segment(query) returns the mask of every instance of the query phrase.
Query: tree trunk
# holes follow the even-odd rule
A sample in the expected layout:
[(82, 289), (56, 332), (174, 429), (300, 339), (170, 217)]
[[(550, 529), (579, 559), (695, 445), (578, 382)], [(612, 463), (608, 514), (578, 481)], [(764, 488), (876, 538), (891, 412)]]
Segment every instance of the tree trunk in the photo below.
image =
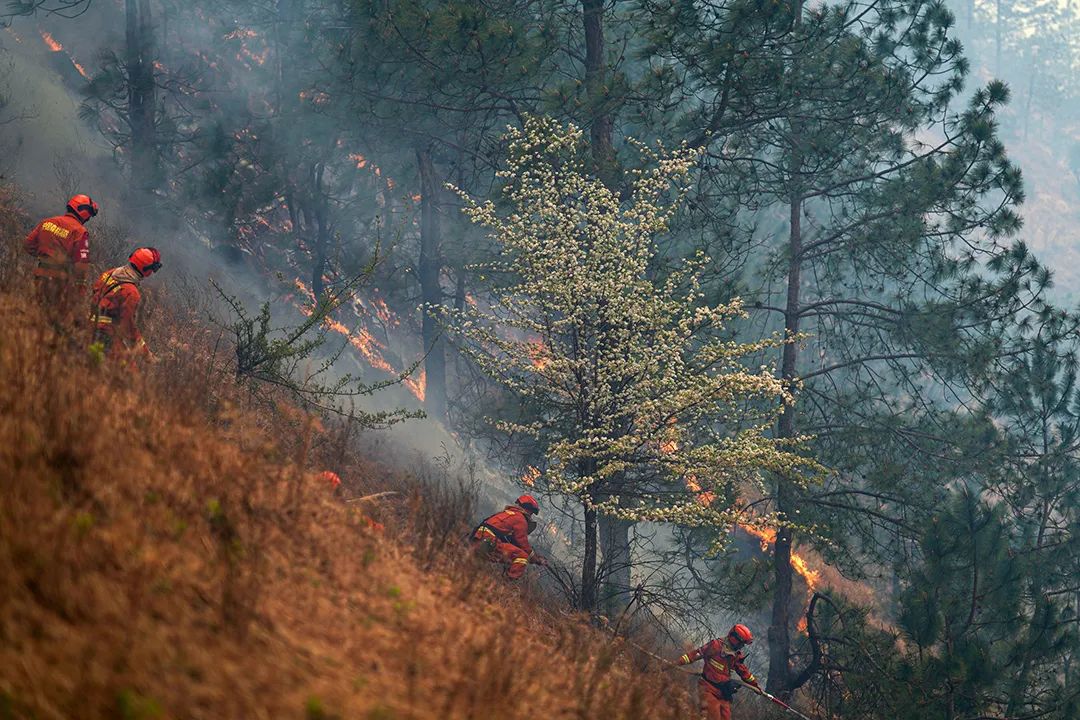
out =
[(597, 608), (597, 575), (596, 571), (597, 559), (597, 511), (588, 504), (584, 504), (584, 553), (581, 582), (580, 609), (592, 613)]
[(419, 269), (422, 301), (424, 305), (422, 324), (422, 341), (426, 352), (425, 363), (426, 386), (425, 395), (425, 405), (428, 413), (439, 420), (445, 420), (447, 411), (445, 348), (438, 320), (427, 307), (443, 305), (443, 293), (440, 282), (441, 213), (439, 199), (441, 189), (435, 177), (434, 169), (429, 150), (425, 148), (416, 151), (421, 184), (421, 227)]
[[(769, 653), (768, 690), (774, 694), (785, 693), (791, 689), (790, 644), (790, 612), (793, 572), (791, 561), (793, 534), (790, 528), (782, 526), (777, 529), (773, 555), (774, 571), (774, 588), (771, 624), (768, 631)], [(794, 113), (788, 120), (791, 138), (789, 169), (789, 260), (785, 309), (785, 333), (790, 338), (799, 332), (800, 318), (802, 249), (803, 241), (801, 229), (803, 198), (799, 176), (802, 170), (801, 144), (801, 129)], [(789, 390), (793, 390), (798, 377), (798, 343), (787, 342), (782, 349), (781, 376)], [(784, 521), (793, 510), (795, 490), (790, 481), (781, 476), (777, 481), (776, 509), (779, 520)], [(789, 405), (785, 407), (778, 423), (777, 437), (783, 439), (796, 437), (795, 408)], [(789, 69), (796, 87), (800, 82), (800, 65), (796, 57), (791, 57)], [(802, 1), (794, 3), (793, 31), (801, 25)]]
[(324, 164), (320, 162), (316, 166), (313, 173), (312, 184), (314, 200), (314, 217), (316, 228), (312, 274), (312, 291), (317, 303), (326, 291), (324, 279), (327, 262), (327, 252), (331, 233), (329, 225), (329, 214), (328, 201), (323, 190), (323, 184)]
[(604, 0), (583, 0), (583, 21), (586, 47), (585, 60), (585, 84), (589, 117), (591, 149), (597, 175), (611, 188), (617, 183), (613, 141), (613, 119), (606, 76), (603, 23)]
[(153, 59), (153, 37), (149, 0), (126, 0), (125, 11), (126, 29), (126, 61), (128, 77), (128, 120), (131, 132), (131, 164), (133, 185), (142, 190), (151, 190), (156, 187), (158, 178), (155, 114), (156, 98)]
[[(585, 39), (585, 85), (591, 152), (594, 172), (610, 188), (617, 191), (619, 182), (613, 144), (614, 118), (607, 78), (603, 21), (605, 0), (582, 0), (582, 16)], [(604, 516), (598, 520), (606, 575), (603, 596), (604, 609), (610, 616), (620, 612), (631, 577), (631, 554), (629, 544), (629, 523)], [(583, 608), (593, 610), (598, 604), (598, 582), (595, 571), (596, 553), (594, 548), (592, 555), (593, 569), (588, 573), (591, 578), (590, 600), (586, 605), (583, 585)], [(590, 531), (586, 514), (586, 564), (589, 563), (588, 542), (595, 542), (596, 530)]]
[[(768, 632), (769, 646), (769, 666), (767, 689), (774, 694), (790, 690), (790, 609), (793, 573), (791, 558), (793, 535), (789, 527), (778, 527), (774, 548), (774, 591), (771, 624)], [(785, 329), (789, 336), (799, 332), (799, 316), (802, 236), (801, 231), (802, 197), (793, 191), (790, 201), (789, 261), (785, 315)], [(783, 347), (781, 374), (791, 388), (797, 378), (798, 344), (788, 343)], [(794, 490), (789, 480), (780, 477), (777, 488), (776, 507), (782, 521), (793, 510)], [(779, 438), (795, 438), (795, 409), (791, 406), (786, 406), (779, 421), (777, 434)]]
[(631, 569), (632, 559), (630, 549), (630, 532), (633, 522), (601, 514), (598, 524), (603, 555), (604, 585), (602, 596), (602, 606), (605, 613), (612, 618), (616, 618), (623, 612), (630, 598), (631, 584)]

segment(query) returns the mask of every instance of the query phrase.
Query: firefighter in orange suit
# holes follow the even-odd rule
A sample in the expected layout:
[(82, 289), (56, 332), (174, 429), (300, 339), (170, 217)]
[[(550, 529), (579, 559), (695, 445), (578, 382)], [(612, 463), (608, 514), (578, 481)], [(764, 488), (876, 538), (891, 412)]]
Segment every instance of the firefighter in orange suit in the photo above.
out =
[(72, 312), (79, 302), (80, 290), (87, 285), (90, 275), (89, 237), (85, 224), (98, 213), (99, 207), (90, 197), (78, 193), (67, 202), (66, 214), (43, 219), (24, 240), (25, 251), (37, 259), (37, 266), (33, 272), (36, 286), (43, 295), (49, 311), (62, 316)]
[(162, 267), (160, 252), (153, 247), (141, 247), (132, 252), (126, 265), (114, 268), (102, 274), (93, 285), (94, 309), (91, 319), (94, 330), (94, 342), (102, 343), (108, 356), (114, 358), (130, 355), (154, 360), (137, 326), (137, 316), (141, 302), (140, 283)]
[(737, 673), (745, 684), (760, 689), (758, 682), (744, 662), (746, 656), (740, 651), (754, 640), (748, 626), (736, 623), (726, 637), (714, 639), (703, 646), (679, 658), (678, 665), (687, 665), (701, 658), (705, 661), (699, 684), (699, 692), (702, 715), (709, 720), (731, 720), (731, 701), (739, 684), (732, 679), (732, 672)]
[(486, 546), (489, 551), (489, 557), (492, 561), (506, 564), (506, 576), (514, 581), (522, 577), (530, 560), (539, 565), (547, 565), (546, 560), (534, 552), (528, 538), (529, 532), (536, 526), (532, 516), (538, 514), (539, 508), (537, 501), (530, 495), (521, 495), (514, 505), (507, 506), (504, 510), (489, 517), (476, 527), (469, 537), (475, 546)]

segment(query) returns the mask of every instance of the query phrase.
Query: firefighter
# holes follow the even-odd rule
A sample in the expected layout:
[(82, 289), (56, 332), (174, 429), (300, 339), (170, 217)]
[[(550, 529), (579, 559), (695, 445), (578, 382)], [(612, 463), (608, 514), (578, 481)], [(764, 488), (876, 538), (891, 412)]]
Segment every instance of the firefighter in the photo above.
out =
[(140, 356), (151, 361), (155, 359), (142, 337), (137, 325), (137, 315), (141, 303), (140, 282), (162, 268), (161, 254), (153, 247), (140, 247), (130, 254), (128, 264), (114, 268), (102, 274), (93, 285), (94, 310), (91, 319), (94, 331), (94, 343), (102, 343), (107, 356), (114, 358), (129, 356), (133, 359)]
[(99, 212), (98, 204), (86, 195), (76, 194), (68, 201), (65, 214), (43, 219), (24, 240), (24, 249), (38, 260), (33, 273), (35, 284), (45, 300), (47, 310), (58, 317), (72, 317), (90, 277), (89, 237), (85, 224)]
[(745, 684), (760, 690), (758, 682), (744, 662), (746, 656), (740, 651), (754, 640), (748, 627), (742, 624), (735, 624), (726, 637), (714, 639), (703, 646), (679, 658), (678, 665), (687, 665), (699, 659), (705, 660), (699, 684), (700, 703), (702, 715), (709, 720), (731, 720), (731, 701), (739, 685), (731, 676), (733, 671), (737, 673)]
[(475, 547), (486, 546), (489, 552), (489, 559), (506, 565), (506, 575), (509, 579), (516, 580), (522, 577), (530, 561), (542, 566), (547, 564), (547, 560), (534, 552), (527, 537), (536, 524), (532, 517), (539, 512), (538, 502), (530, 495), (522, 495), (511, 505), (484, 520), (470, 535), (470, 539)]

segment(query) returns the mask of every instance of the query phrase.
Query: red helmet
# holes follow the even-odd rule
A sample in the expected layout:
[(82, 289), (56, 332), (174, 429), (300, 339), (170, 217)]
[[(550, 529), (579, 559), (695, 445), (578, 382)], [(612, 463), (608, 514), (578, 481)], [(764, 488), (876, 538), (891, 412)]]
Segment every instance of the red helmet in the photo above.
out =
[(76, 216), (81, 222), (85, 223), (98, 214), (99, 210), (99, 205), (88, 196), (83, 194), (75, 194), (68, 202), (66, 207), (67, 211)]
[(742, 644), (747, 645), (753, 643), (753, 637), (749, 628), (742, 624), (735, 624), (729, 632), (728, 637), (739, 640)]
[(340, 477), (334, 471), (326, 470), (320, 474), (320, 479), (330, 484), (335, 489), (341, 485), (342, 481)]
[(161, 260), (161, 255), (157, 249), (150, 247), (141, 247), (133, 251), (129, 257), (129, 264), (135, 269), (144, 277), (161, 269), (162, 265)]
[(517, 505), (530, 512), (533, 514), (538, 514), (539, 510), (539, 506), (535, 498), (530, 495), (522, 495), (515, 501)]

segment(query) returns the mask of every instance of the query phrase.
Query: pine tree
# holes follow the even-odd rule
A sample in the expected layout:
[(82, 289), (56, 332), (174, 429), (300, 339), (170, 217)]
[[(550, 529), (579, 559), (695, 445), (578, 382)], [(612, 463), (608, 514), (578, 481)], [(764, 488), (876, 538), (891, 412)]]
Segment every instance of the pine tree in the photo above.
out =
[(806, 9), (800, 2), (776, 4), (761, 12), (754, 2), (658, 5), (652, 29), (653, 50), (668, 57), (689, 106), (682, 120), (684, 136), (706, 150), (701, 196), (692, 198), (705, 242), (728, 244), (743, 270), (733, 278), (760, 314), (760, 327), (807, 335), (806, 343), (784, 345), (780, 370), (785, 382), (802, 379), (801, 402), (789, 407), (775, 429), (781, 439), (801, 433), (815, 436), (815, 454), (834, 471), (823, 487), (803, 490), (780, 480), (770, 498), (783, 519), (775, 542), (769, 685), (775, 692), (789, 690), (796, 674), (791, 666), (793, 524), (818, 525), (826, 555), (852, 572), (893, 552), (896, 535), (912, 537), (908, 511), (934, 502), (933, 480), (920, 470), (957, 475), (974, 455), (952, 431), (948, 401), (970, 397), (1002, 354), (1018, 312), (1039, 307), (1049, 276), (1022, 244), (1008, 241), (1021, 224), (1013, 208), (1023, 200), (1021, 178), (997, 138), (996, 115), (1009, 96), (1000, 82), (976, 90), (962, 109), (956, 109), (968, 66), (950, 32), (953, 18), (939, 3), (917, 2), (849, 3)]

